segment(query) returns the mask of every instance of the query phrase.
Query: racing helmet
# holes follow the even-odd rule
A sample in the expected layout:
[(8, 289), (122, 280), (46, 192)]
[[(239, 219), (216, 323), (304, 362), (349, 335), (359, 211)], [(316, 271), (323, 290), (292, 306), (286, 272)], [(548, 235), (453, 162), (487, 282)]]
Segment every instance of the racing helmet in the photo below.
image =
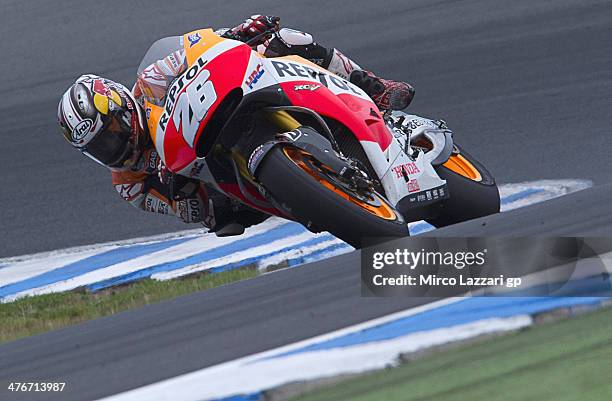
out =
[(73, 146), (95, 161), (112, 169), (119, 170), (131, 167), (137, 160), (140, 154), (138, 142), (144, 127), (142, 116), (138, 104), (128, 89), (123, 85), (95, 75), (82, 75), (63, 95), (58, 106), (58, 121), (62, 132), (67, 141)]

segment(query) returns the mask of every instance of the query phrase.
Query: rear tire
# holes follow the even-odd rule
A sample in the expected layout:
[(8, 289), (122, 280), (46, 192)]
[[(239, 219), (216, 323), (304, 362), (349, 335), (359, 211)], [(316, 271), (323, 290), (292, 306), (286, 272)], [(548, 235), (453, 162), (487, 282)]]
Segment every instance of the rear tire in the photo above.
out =
[[(291, 151), (285, 151), (283, 146), (275, 146), (264, 158), (257, 171), (257, 179), (275, 200), (298, 221), (308, 227), (317, 231), (327, 231), (356, 248), (396, 238), (408, 236), (408, 228), (402, 216), (379, 194), (372, 192), (373, 201), (378, 202), (388, 214), (383, 218), (335, 192), (342, 187), (329, 180), (325, 181), (336, 189), (330, 189), (321, 183), (320, 178), (316, 178), (291, 158)], [(327, 176), (319, 170), (319, 177)], [(346, 189), (340, 189), (346, 194)], [(356, 194), (352, 199), (358, 199)]]
[(481, 180), (477, 181), (455, 172), (443, 165), (437, 166), (435, 168), (440, 177), (447, 181), (450, 198), (440, 203), (440, 208), (437, 212), (437, 217), (426, 220), (431, 224), (438, 228), (481, 217), (497, 213), (500, 211), (500, 198), (498, 189), (494, 179), (490, 172), (477, 160), (464, 150), (458, 145), (456, 145), (459, 150), (459, 154), (469, 162), (480, 174)]

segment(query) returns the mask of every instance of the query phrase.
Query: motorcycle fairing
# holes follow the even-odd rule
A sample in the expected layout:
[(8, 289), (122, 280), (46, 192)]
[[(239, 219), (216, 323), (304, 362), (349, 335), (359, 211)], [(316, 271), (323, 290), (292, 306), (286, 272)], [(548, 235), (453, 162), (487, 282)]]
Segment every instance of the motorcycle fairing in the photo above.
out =
[[(189, 67), (183, 74), (174, 80), (167, 92), (166, 99), (163, 108), (146, 101), (145, 106), (148, 117), (149, 130), (161, 158), (171, 171), (177, 172), (182, 171), (194, 163), (196, 157), (196, 146), (208, 121), (218, 106), (231, 90), (241, 87), (250, 57), (251, 49), (240, 42), (221, 38), (210, 29), (203, 29), (183, 35), (183, 44)], [(208, 79), (222, 74), (223, 79)]]
[[(375, 104), (360, 88), (320, 67), (297, 56), (289, 56), (269, 59), (253, 50), (244, 43), (219, 37), (211, 29), (202, 29), (183, 35), (183, 44), (189, 65), (188, 69), (170, 85), (163, 108), (150, 103), (145, 104), (150, 132), (161, 158), (171, 171), (200, 179), (218, 188), (204, 158), (198, 158), (196, 149), (207, 123), (219, 105), (229, 92), (238, 88), (249, 98), (257, 97), (259, 93), (269, 98), (269, 91), (274, 89), (293, 105), (308, 108), (321, 115), (332, 118), (347, 127), (360, 142), (382, 184), (388, 199), (395, 205), (398, 201), (411, 193), (415, 187), (424, 190), (444, 185), (445, 181), (440, 179), (431, 165), (427, 165), (424, 158), (410, 159), (390, 131)], [(388, 172), (416, 162), (417, 169), (407, 170), (410, 180)], [(245, 203), (254, 206), (248, 199)]]

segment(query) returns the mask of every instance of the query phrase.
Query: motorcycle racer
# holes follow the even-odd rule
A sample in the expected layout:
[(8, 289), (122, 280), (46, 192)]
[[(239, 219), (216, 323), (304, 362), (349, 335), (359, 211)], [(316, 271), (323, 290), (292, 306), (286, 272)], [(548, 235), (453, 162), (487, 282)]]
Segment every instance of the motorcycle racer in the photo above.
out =
[[(184, 72), (187, 66), (181, 37), (171, 37), (158, 40), (146, 54), (138, 70), (138, 77), (132, 92), (121, 84), (93, 75), (83, 75), (65, 92), (58, 106), (58, 119), (65, 138), (83, 153), (111, 170), (113, 185), (122, 198), (139, 208), (147, 211), (176, 216), (186, 223), (200, 223), (219, 236), (242, 234), (244, 228), (264, 220), (269, 216), (248, 208), (195, 180), (170, 173), (161, 162), (148, 133), (143, 107), (144, 99), (159, 105), (163, 104), (168, 87), (174, 79)], [(382, 110), (399, 110), (408, 106), (414, 94), (413, 88), (405, 83), (382, 79), (363, 69), (336, 49), (321, 46), (307, 33), (285, 28), (280, 29), (278, 17), (254, 15), (235, 28), (217, 30), (217, 34), (223, 37), (245, 42), (267, 57), (299, 55), (360, 86)], [(187, 37), (192, 45), (200, 40), (197, 34)]]

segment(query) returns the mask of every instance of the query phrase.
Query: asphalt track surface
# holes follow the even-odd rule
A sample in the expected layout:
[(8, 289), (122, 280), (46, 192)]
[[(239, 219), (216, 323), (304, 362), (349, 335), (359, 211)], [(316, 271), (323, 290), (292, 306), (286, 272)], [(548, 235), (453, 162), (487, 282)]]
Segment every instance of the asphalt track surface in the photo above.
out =
[[(281, 14), (286, 25), (314, 32), (321, 43), (331, 43), (381, 75), (413, 82), (418, 89), (412, 112), (446, 118), (464, 145), (488, 166), (501, 183), (547, 178), (586, 178), (595, 181), (595, 188), (526, 208), (439, 230), (439, 235), (611, 235), (612, 185), (608, 185), (611, 110), (612, 2), (587, 1), (426, 1), (353, 2), (345, 9), (328, 2), (276, 3), (265, 1), (215, 4), (198, 1), (152, 6), (152, 2), (136, 1), (123, 3), (121, 11), (94, 2), (32, 3), (4, 0), (0, 29), (3, 40), (2, 76), (7, 77), (0, 86), (3, 101), (0, 107), (2, 148), (0, 181), (2, 208), (1, 256), (122, 238), (184, 228), (168, 219), (152, 218), (133, 210), (116, 196), (105, 171), (69, 149), (54, 127), (56, 101), (63, 88), (82, 72), (97, 72), (118, 80), (131, 81), (139, 58), (154, 39), (204, 25), (225, 26), (252, 12)], [(208, 366), (303, 339), (423, 303), (427, 299), (375, 299), (359, 297), (359, 253), (353, 253), (131, 311), (0, 346), (0, 399), (40, 399), (87, 400), (127, 390)], [(37, 379), (67, 381), (68, 390), (61, 394), (3, 394), (7, 381), (29, 381)]]
[(56, 107), (62, 92), (82, 73), (97, 73), (131, 85), (141, 57), (154, 40), (205, 26), (221, 27), (235, 24), (252, 13), (280, 14), (284, 25), (312, 32), (320, 43), (338, 48), (380, 76), (411, 81), (418, 91), (410, 112), (446, 119), (463, 145), (489, 167), (500, 183), (549, 178), (585, 178), (600, 184), (609, 182), (609, 150), (612, 146), (612, 50), (612, 2), (592, 0), (515, 1), (437, 0), (351, 1), (347, 8), (328, 1), (243, 1), (221, 2), (190, 0), (180, 2), (135, 0), (114, 5), (104, 2), (76, 0), (50, 1), (3, 0), (0, 16), (0, 77), (0, 226), (0, 257), (185, 229), (185, 225), (175, 219), (137, 211), (118, 197), (110, 183), (109, 173), (66, 145), (56, 126)]

